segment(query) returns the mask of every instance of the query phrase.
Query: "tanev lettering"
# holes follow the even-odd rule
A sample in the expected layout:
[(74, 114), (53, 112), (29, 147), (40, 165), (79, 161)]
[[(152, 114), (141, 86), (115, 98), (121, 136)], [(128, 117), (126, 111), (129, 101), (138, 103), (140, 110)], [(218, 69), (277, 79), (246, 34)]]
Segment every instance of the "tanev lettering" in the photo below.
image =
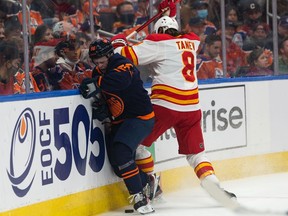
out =
[(177, 41), (176, 43), (179, 50), (195, 50), (195, 44), (193, 42), (187, 41)]

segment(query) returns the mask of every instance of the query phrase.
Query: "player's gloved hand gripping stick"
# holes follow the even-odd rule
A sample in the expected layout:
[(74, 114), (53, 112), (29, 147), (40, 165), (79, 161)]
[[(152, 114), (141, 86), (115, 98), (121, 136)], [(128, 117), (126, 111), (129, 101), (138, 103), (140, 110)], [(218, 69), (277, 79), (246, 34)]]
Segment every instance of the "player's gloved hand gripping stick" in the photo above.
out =
[(158, 8), (159, 12), (151, 18), (144, 23), (138, 28), (126, 37), (127, 41), (129, 39), (142, 30), (146, 27), (151, 23), (163, 15), (167, 13), (167, 15), (171, 17), (175, 17), (176, 15), (176, 3), (180, 2), (182, 0), (164, 0), (164, 1), (160, 3)]

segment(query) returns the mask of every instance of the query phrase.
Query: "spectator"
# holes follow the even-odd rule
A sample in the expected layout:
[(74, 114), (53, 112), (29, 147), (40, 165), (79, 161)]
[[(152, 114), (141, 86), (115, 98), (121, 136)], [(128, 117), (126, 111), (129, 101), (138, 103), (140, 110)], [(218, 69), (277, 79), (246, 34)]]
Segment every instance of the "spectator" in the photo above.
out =
[[(282, 16), (279, 21), (277, 26), (278, 38), (278, 43), (284, 39), (284, 38), (288, 37), (288, 14), (287, 14), (283, 16)], [(270, 39), (272, 40), (268, 40), (268, 44), (267, 42), (266, 46), (267, 47), (271, 50), (273, 50), (273, 38)]]
[(279, 41), (283, 39), (288, 36), (288, 15), (284, 15), (286, 16), (282, 16), (279, 21), (278, 28), (278, 39)]
[(273, 71), (270, 68), (273, 62), (272, 56), (272, 52), (263, 48), (256, 48), (251, 52), (247, 58), (247, 63), (248, 61), (249, 67), (245, 70), (247, 71), (241, 71), (242, 74), (239, 73), (239, 70), (236, 75), (237, 76), (262, 76), (273, 75)]
[(118, 5), (117, 4), (116, 13), (119, 21), (115, 22), (113, 25), (113, 33), (117, 34), (118, 33), (122, 32), (123, 30), (128, 29), (133, 27), (135, 23), (135, 13), (134, 8), (132, 3), (128, 1), (124, 1), (126, 2), (123, 2)]
[(55, 47), (59, 42), (61, 40), (57, 39), (51, 39), (53, 40), (45, 41), (41, 41), (36, 43), (33, 50), (33, 54), (31, 66), (31, 71), (34, 78), (40, 91), (49, 91), (53, 90), (51, 85), (50, 83), (54, 75), (50, 73), (50, 69), (55, 67), (58, 57), (56, 56), (54, 51)]
[[(22, 94), (26, 93), (26, 89), (25, 82), (26, 73), (20, 68), (21, 62), (19, 55), (19, 50), (16, 43), (9, 41), (2, 41), (0, 44), (0, 95)], [(40, 92), (31, 73), (29, 73), (30, 87), (29, 85), (30, 92)]]
[[(112, 33), (117, 34), (121, 32), (125, 34), (127, 36), (139, 27), (138, 25), (135, 25), (136, 19), (136, 11), (135, 11), (132, 3), (128, 1), (125, 1), (116, 6), (118, 7), (116, 9), (116, 14), (119, 20), (113, 24), (113, 28)], [(139, 40), (143, 40), (148, 34), (148, 26), (141, 31), (137, 33), (135, 39)]]
[(208, 0), (207, 3), (209, 2), (208, 11), (207, 20), (208, 20), (214, 24), (217, 29), (219, 29), (221, 25), (221, 9), (220, 0)]
[(91, 41), (91, 38), (89, 36), (82, 32), (77, 32), (76, 35), (76, 46), (77, 54), (79, 58), (80, 61), (83, 62), (87, 63), (88, 65), (92, 65), (92, 63), (89, 57), (88, 52), (89, 45)]
[(237, 26), (236, 31), (233, 36), (232, 41), (236, 44), (241, 48), (242, 48), (243, 44), (243, 42), (246, 38), (246, 32), (244, 32), (241, 28), (242, 24), (239, 20), (239, 13), (236, 6), (228, 4), (225, 8), (225, 12), (226, 22), (231, 22), (235, 24)]
[(225, 13), (226, 21), (230, 22), (234, 22), (235, 23), (239, 22), (239, 17), (237, 7), (233, 5), (229, 4), (228, 3), (225, 7)]
[(288, 74), (288, 35), (287, 37), (280, 41), (279, 46), (279, 75)]
[(208, 35), (206, 38), (205, 43), (204, 54), (198, 55), (197, 58), (197, 65), (196, 67), (198, 80), (199, 79), (221, 78), (224, 77), (222, 61), (220, 57), (221, 51), (222, 41), (220, 36), (216, 35)]
[(91, 68), (89, 65), (79, 61), (79, 59), (75, 45), (76, 44), (72, 42), (67, 40), (65, 41), (61, 41), (56, 45), (55, 50), (56, 54), (59, 58), (56, 63), (55, 67), (50, 69), (49, 73), (51, 73), (51, 78), (50, 82), (53, 86), (53, 90), (76, 89), (78, 88), (83, 79), (87, 78), (91, 78), (92, 74)]
[(234, 61), (234, 59), (230, 58), (227, 57), (227, 73), (230, 78), (231, 76), (231, 78), (236, 76), (236, 73), (237, 67)]
[[(237, 27), (238, 27), (237, 23), (226, 21), (225, 26), (225, 32), (224, 32), (226, 40), (226, 51), (227, 63), (232, 60), (233, 62), (234, 67), (236, 67), (236, 68), (240, 66), (245, 65), (246, 61), (245, 62), (246, 56), (246, 55), (244, 51), (238, 46), (239, 42), (241, 41), (237, 41), (238, 43), (237, 45), (233, 40), (235, 38), (235, 34), (239, 34), (236, 31)], [(236, 71), (235, 69), (234, 74)]]
[(137, 0), (137, 4), (138, 8), (137, 6), (136, 19), (136, 25), (141, 24), (142, 24), (148, 20), (149, 18), (149, 1), (145, 0)]
[(205, 26), (204, 34), (207, 35), (213, 34), (216, 33), (217, 29), (215, 25), (211, 22), (207, 20), (208, 12), (208, 5), (207, 1), (203, 1), (197, 0), (194, 2), (193, 2), (191, 6), (192, 10), (192, 14), (196, 14), (196, 17), (198, 17), (204, 20), (206, 25)]
[(267, 47), (269, 46), (269, 42), (272, 40), (270, 32), (270, 27), (265, 23), (258, 23), (252, 28), (251, 35), (249, 36), (247, 36), (246, 40), (245, 40), (243, 45), (243, 49), (246, 49), (246, 46), (250, 46), (251, 43), (256, 45), (258, 47), (268, 48), (272, 51), (273, 47)]
[(34, 36), (34, 44), (36, 44), (40, 42), (46, 42), (53, 39), (52, 29), (48, 26), (44, 24), (40, 25), (36, 28)]
[(197, 53), (201, 53), (203, 49), (203, 46), (205, 42), (205, 40), (207, 36), (208, 35), (204, 34), (206, 24), (204, 20), (198, 17), (193, 17), (189, 20), (189, 24), (186, 25), (185, 32), (192, 32), (199, 36), (200, 40), (200, 44), (198, 49), (197, 52)]
[[(30, 17), (26, 19), (29, 20), (29, 24), (28, 26), (29, 30), (28, 30), (31, 35), (34, 35), (36, 28), (40, 25), (44, 24), (42, 17), (39, 11), (35, 10), (35, 8), (31, 8), (31, 4), (32, 4), (34, 0), (26, 0), (27, 7), (29, 8), (29, 13)], [(22, 10), (17, 13), (17, 15), (19, 20), (22, 25), (23, 23)], [(27, 15), (28, 17), (28, 12)]]
[(242, 29), (249, 37), (252, 33), (253, 28), (254, 29), (256, 25), (263, 22), (263, 16), (262, 18), (263, 13), (261, 7), (256, 1), (252, 0), (253, 1), (248, 2), (246, 7), (244, 11), (244, 19), (243, 21), (244, 23), (242, 27)]
[(22, 26), (17, 16), (13, 16), (6, 18), (4, 22), (5, 32), (5, 37), (8, 38), (16, 37), (18, 38), (22, 38)]
[(188, 32), (192, 32), (199, 36), (203, 36), (204, 41), (207, 35), (204, 35), (205, 25), (206, 25), (205, 20), (200, 18), (201, 17), (192, 17), (189, 21), (189, 22), (186, 26), (185, 31)]

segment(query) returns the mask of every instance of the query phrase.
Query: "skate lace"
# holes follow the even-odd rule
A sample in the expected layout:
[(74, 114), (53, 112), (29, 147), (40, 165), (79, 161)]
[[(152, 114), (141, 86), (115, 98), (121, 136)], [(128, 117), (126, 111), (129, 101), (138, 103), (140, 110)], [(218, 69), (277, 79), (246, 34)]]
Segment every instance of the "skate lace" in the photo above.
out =
[(144, 197), (142, 193), (138, 193), (136, 194), (130, 195), (128, 198), (130, 205), (132, 203), (136, 203), (142, 200), (143, 200)]

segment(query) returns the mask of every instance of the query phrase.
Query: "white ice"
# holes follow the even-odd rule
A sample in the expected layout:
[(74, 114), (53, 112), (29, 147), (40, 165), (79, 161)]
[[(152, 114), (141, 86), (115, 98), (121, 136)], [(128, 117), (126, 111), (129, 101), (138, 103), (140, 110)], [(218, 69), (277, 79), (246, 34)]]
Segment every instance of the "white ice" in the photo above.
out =
[[(226, 216), (243, 215), (247, 216), (258, 215), (264, 216), (269, 215), (285, 215), (288, 210), (288, 173), (278, 173), (274, 174), (271, 174), (221, 182), (221, 186), (225, 189), (234, 193), (235, 193), (240, 204), (249, 209), (249, 213), (236, 213), (221, 206), (215, 201), (200, 187), (194, 187), (167, 194), (164, 193), (162, 199), (154, 202), (153, 206), (156, 212), (148, 215), (155, 216)], [(102, 214), (100, 216), (130, 216), (141, 215), (135, 212), (133, 213), (124, 213), (124, 209), (132, 209), (131, 205), (124, 208)]]

